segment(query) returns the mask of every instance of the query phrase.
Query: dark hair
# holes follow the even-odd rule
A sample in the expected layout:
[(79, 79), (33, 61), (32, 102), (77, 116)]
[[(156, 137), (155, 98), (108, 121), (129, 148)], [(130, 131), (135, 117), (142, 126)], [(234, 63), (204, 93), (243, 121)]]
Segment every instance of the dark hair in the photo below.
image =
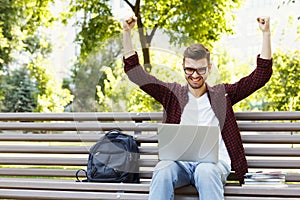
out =
[(208, 49), (203, 45), (198, 43), (190, 45), (184, 52), (183, 57), (183, 62), (185, 62), (185, 58), (190, 58), (194, 60), (199, 60), (205, 58), (207, 59), (208, 63), (210, 63), (210, 53)]

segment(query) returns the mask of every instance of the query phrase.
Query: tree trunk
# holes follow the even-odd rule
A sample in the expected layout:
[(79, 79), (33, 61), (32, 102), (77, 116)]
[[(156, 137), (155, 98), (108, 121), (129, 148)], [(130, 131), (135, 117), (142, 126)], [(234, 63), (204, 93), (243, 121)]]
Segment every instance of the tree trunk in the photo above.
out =
[(144, 61), (144, 67), (146, 71), (150, 72), (152, 67), (151, 65), (150, 54), (150, 43), (148, 42), (148, 38), (147, 34), (145, 34), (144, 28), (141, 19), (141, 18), (138, 14), (137, 22), (139, 35), (142, 48), (143, 55)]
[(141, 19), (140, 10), (140, 0), (136, 0), (135, 5), (133, 5), (130, 1), (126, 0), (124, 0), (131, 8), (135, 14), (135, 15), (137, 18), (137, 22), (138, 30), (140, 41), (142, 48), (143, 55), (144, 61), (144, 67), (146, 71), (150, 72), (152, 68), (150, 58), (150, 47), (151, 41), (153, 37), (157, 27), (156, 25), (150, 35), (147, 34), (147, 31), (144, 30), (144, 26)]

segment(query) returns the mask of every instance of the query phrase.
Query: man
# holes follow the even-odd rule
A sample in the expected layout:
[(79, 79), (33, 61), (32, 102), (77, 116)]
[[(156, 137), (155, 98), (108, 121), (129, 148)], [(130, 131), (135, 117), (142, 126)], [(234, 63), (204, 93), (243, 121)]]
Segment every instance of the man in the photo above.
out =
[(244, 150), (232, 106), (265, 85), (270, 78), (272, 73), (271, 45), (270, 34), (270, 22), (269, 17), (261, 17), (257, 18), (258, 23), (263, 35), (262, 47), (261, 54), (257, 56), (257, 67), (252, 73), (233, 84), (221, 84), (211, 87), (205, 82), (212, 67), (210, 60), (210, 52), (201, 44), (193, 44), (186, 49), (183, 56), (183, 69), (187, 85), (183, 86), (177, 83), (166, 83), (147, 73), (139, 63), (138, 55), (133, 49), (131, 38), (131, 31), (136, 22), (136, 18), (132, 17), (123, 22), (124, 63), (125, 63), (124, 69), (130, 80), (137, 84), (140, 88), (149, 94), (162, 104), (164, 108), (163, 117), (163, 123), (184, 124), (211, 125), (218, 125), (220, 129), (219, 158), (219, 162), (215, 164), (211, 163), (173, 161), (160, 161), (155, 168), (150, 187), (149, 199), (154, 200), (168, 200), (174, 198), (174, 189), (189, 184), (193, 184), (198, 191), (200, 200), (219, 200), (224, 199), (224, 185), (231, 169), (235, 171), (241, 184), (244, 182), (243, 176), (247, 171), (247, 163)]

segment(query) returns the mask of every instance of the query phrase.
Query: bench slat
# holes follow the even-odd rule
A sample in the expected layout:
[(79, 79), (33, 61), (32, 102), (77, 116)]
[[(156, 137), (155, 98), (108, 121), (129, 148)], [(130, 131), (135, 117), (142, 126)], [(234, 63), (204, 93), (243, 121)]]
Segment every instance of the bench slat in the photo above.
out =
[[(70, 133), (48, 134), (42, 134), (44, 133), (39, 134), (25, 133), (27, 134), (19, 133), (2, 133), (4, 134), (0, 134), (0, 141), (19, 141), (46, 142), (95, 142), (104, 134), (100, 133)], [(134, 135), (135, 139), (136, 138), (137, 142), (144, 143), (157, 143), (157, 136), (154, 134), (142, 134), (140, 135)]]
[(123, 184), (115, 183), (95, 183), (81, 182), (58, 180), (50, 180), (34, 179), (36, 180), (30, 179), (8, 178), (0, 178), (0, 188), (5, 188), (3, 187), (14, 189), (14, 188), (25, 189), (46, 189), (51, 188), (51, 190), (58, 190), (81, 191), (123, 191), (121, 190), (140, 192), (149, 192), (149, 184), (137, 183), (139, 184), (129, 183), (121, 183)]
[[(65, 178), (70, 177), (74, 179), (75, 181), (75, 174), (77, 170), (69, 169), (51, 169), (29, 168), (0, 168), (0, 176), (30, 176), (49, 177), (61, 177)], [(152, 177), (152, 171), (154, 171), (150, 169), (147, 171), (144, 170), (139, 172), (140, 173), (140, 177), (143, 178), (148, 179)], [(80, 174), (79, 173), (79, 177), (84, 177), (84, 173)], [(81, 168), (86, 169), (86, 165)]]
[(256, 131), (261, 132), (259, 131), (266, 132), (281, 132), (296, 131), (300, 131), (300, 123), (285, 122), (283, 123), (271, 123), (265, 122), (267, 123), (238, 123), (238, 128), (239, 126), (240, 131)]
[[(0, 189), (0, 197), (6, 198), (23, 199), (50, 199), (73, 200), (81, 199), (91, 200), (95, 200), (95, 199), (99, 200), (103, 199), (107, 200), (112, 199), (133, 199), (137, 200), (142, 199), (148, 200), (148, 195), (144, 194), (135, 194), (134, 196), (131, 194), (126, 194), (116, 195), (116, 193), (89, 193), (85, 194), (85, 192), (77, 193), (79, 192), (65, 192), (61, 191), (53, 192), (48, 193), (48, 191), (15, 190), (11, 189)], [(225, 196), (225, 200), (282, 200), (282, 198), (276, 197), (254, 197), (248, 196), (250, 197), (236, 196)], [(198, 196), (188, 196), (175, 196), (175, 200), (198, 200)], [(284, 200), (299, 200), (299, 198), (292, 198), (284, 197)]]
[(57, 121), (140, 121), (138, 122), (145, 121), (162, 121), (162, 113), (160, 112), (143, 113), (117, 112), (75, 112), (69, 113), (63, 112), (65, 113), (0, 113), (0, 121)]
[[(34, 199), (40, 197), (45, 197), (69, 199), (71, 197), (66, 194), (80, 195), (72, 199), (77, 199), (79, 196), (84, 199), (94, 198), (94, 194), (101, 194), (101, 198), (110, 199), (112, 194), (115, 199), (129, 199), (133, 198), (138, 199), (147, 197), (147, 194), (143, 194), (142, 196), (138, 196), (137, 193), (133, 194), (129, 193), (112, 193), (106, 192), (104, 193), (100, 192), (96, 192), (92, 189), (93, 192), (89, 191), (88, 193), (79, 191), (70, 191), (66, 192), (51, 190), (45, 190), (49, 188), (43, 188), (49, 184), (47, 182), (41, 183), (37, 185), (38, 189), (42, 188), (44, 190), (38, 190), (12, 189), (0, 189), (1, 193), (0, 192), (1, 197), (12, 198), (18, 198), (19, 193), (17, 192), (19, 191), (23, 192), (23, 197), (25, 196), (30, 197)], [(275, 188), (277, 189), (271, 188), (255, 187), (246, 189), (239, 186), (225, 186), (225, 196), (234, 195), (241, 195), (250, 196), (252, 195), (264, 197), (295, 197), (300, 198), (300, 188), (289, 185), (287, 188)], [(195, 194), (194, 188), (189, 187), (185, 187), (176, 190), (176, 194), (181, 194), (190, 195)], [(64, 184), (61, 184), (62, 189), (65, 188)], [(91, 184), (87, 183), (93, 188), (93, 183)], [(16, 189), (17, 186), (10, 185)], [(84, 193), (88, 196), (80, 196), (84, 194)], [(116, 196), (121, 194), (125, 196)], [(13, 191), (16, 191), (16, 193), (12, 194)], [(98, 200), (100, 197), (98, 195)], [(94, 189), (98, 190), (97, 188)], [(26, 196), (31, 195), (33, 196)], [(23, 188), (23, 186), (20, 187)]]
[[(98, 133), (75, 133), (53, 134), (34, 134), (30, 133), (24, 134), (8, 133), (0, 134), (0, 141), (34, 141), (49, 142), (53, 141), (62, 142), (96, 142), (104, 134)], [(273, 134), (266, 134), (244, 135), (242, 134), (243, 143), (264, 144), (300, 144), (300, 134), (288, 135), (287, 134), (283, 135), (279, 135), (277, 134), (275, 138)], [(143, 143), (157, 143), (157, 136), (154, 134), (142, 134), (140, 135), (134, 135), (138, 142)]]
[(244, 188), (241, 186), (226, 186), (225, 189), (225, 193), (230, 195), (243, 195), (252, 196), (250, 195), (257, 196), (263, 196), (267, 197), (278, 196), (296, 197), (300, 197), (300, 188), (298, 184), (298, 186), (288, 185), (288, 187), (275, 187), (277, 188), (271, 187), (265, 187), (261, 186), (255, 187), (250, 187)]
[[(111, 123), (89, 122), (74, 122), (62, 123), (52, 122), (54, 123), (48, 122), (0, 122), (0, 130), (21, 130), (28, 131), (32, 130), (47, 131), (106, 131), (114, 129), (117, 129), (125, 131), (157, 131), (157, 124), (153, 123)], [(290, 131), (300, 131), (300, 123), (285, 122), (283, 123), (271, 123), (265, 122), (267, 123), (238, 123), (240, 131), (285, 131), (283, 132)]]
[[(0, 188), (6, 187), (12, 189), (30, 189), (55, 190), (81, 191), (95, 191), (93, 192), (102, 191), (122, 191), (149, 192), (149, 183), (145, 184), (131, 184), (122, 183), (124, 184), (112, 183), (89, 183), (69, 181), (46, 180), (36, 179), (37, 180), (28, 179), (0, 178)], [(279, 196), (300, 197), (300, 185), (288, 185), (288, 187), (276, 187), (276, 191), (274, 193), (274, 187), (266, 187), (256, 186), (244, 188), (241, 186), (235, 186), (225, 185), (225, 195), (245, 195), (249, 196), (255, 194), (258, 196)], [(190, 195), (195, 194), (196, 191), (195, 188), (190, 185), (176, 189), (176, 194), (185, 194)]]
[(278, 197), (260, 197), (250, 196), (246, 197), (240, 196), (225, 196), (225, 200), (299, 200), (299, 198), (292, 198), (286, 197), (282, 198)]
[[(32, 146), (26, 145), (1, 145), (0, 148), (0, 153), (38, 153), (67, 154), (88, 154), (91, 146), (44, 146), (36, 145)], [(139, 153), (145, 155), (157, 155), (158, 153), (158, 148), (156, 147), (139, 147)]]
[(17, 199), (33, 199), (31, 200), (38, 199), (48, 199), (71, 200), (83, 200), (81, 199), (89, 200), (104, 200), (115, 199), (142, 200), (147, 200), (148, 198), (148, 194), (132, 193), (119, 193), (111, 192), (113, 193), (105, 192), (94, 192), (88, 191), (90, 192), (66, 191), (36, 190), (14, 189), (0, 189), (0, 197), (2, 198)]
[(245, 152), (247, 156), (285, 156), (283, 157), (299, 156), (300, 158), (300, 149), (298, 148), (269, 148), (251, 147), (245, 147)]
[[(0, 153), (34, 153), (41, 154), (39, 153), (58, 154), (88, 154), (90, 146), (41, 146), (35, 145), (37, 146), (19, 145), (1, 145), (0, 148)], [(139, 147), (139, 153), (143, 155), (157, 155), (158, 151), (157, 147)]]
[(4, 134), (0, 134), (0, 141), (16, 141), (37, 142), (95, 142), (104, 134), (86, 133), (82, 134), (78, 133), (79, 134), (74, 133), (70, 133), (50, 134), (36, 134), (28, 133), (24, 134), (14, 133), (2, 133)]
[(283, 160), (279, 158), (276, 161), (275, 159), (269, 160), (256, 160), (248, 159), (248, 164), (250, 168), (267, 168), (284, 169), (299, 169), (300, 164), (300, 160)]
[[(38, 165), (61, 166), (85, 166), (87, 162), (87, 158), (75, 158), (63, 157), (59, 158), (55, 157), (54, 158), (48, 157), (50, 158), (40, 157), (31, 158), (27, 157), (0, 157), (0, 164), (5, 165)], [(250, 168), (271, 168), (294, 169), (298, 169), (300, 165), (300, 160), (283, 160), (279, 157), (278, 159), (263, 160), (255, 159), (248, 159), (248, 164)], [(140, 166), (145, 167), (154, 167), (158, 161), (158, 159), (150, 159), (146, 158), (148, 159), (140, 159), (139, 162)]]
[[(1, 145), (0, 148), (0, 153), (41, 153), (64, 154), (88, 154), (90, 146), (43, 146), (37, 145), (33, 146), (25, 145)], [(245, 147), (245, 149), (246, 155), (251, 156), (288, 156), (286, 157), (299, 156), (300, 158), (300, 149), (298, 148), (272, 148), (268, 147), (264, 148), (260, 147)], [(150, 146), (143, 146), (138, 148), (141, 155), (158, 155), (158, 147)]]
[(0, 168), (0, 176), (44, 176), (53, 177), (51, 176), (58, 177), (75, 177), (75, 174), (77, 170), (67, 169), (50, 169), (44, 168), (46, 169), (34, 168)]
[[(80, 158), (60, 157), (33, 157), (35, 158), (27, 157), (2, 157), (1, 155), (0, 160), (0, 164), (5, 165), (39, 165), (60, 166), (86, 166), (87, 162), (87, 158)], [(141, 167), (153, 167), (158, 161), (158, 159), (141, 159), (140, 158), (139, 163)]]
[(269, 134), (270, 135), (265, 134), (259, 135), (242, 135), (242, 136), (243, 143), (247, 143), (266, 144), (300, 144), (300, 136), (299, 134), (289, 135), (276, 135), (276, 136)]
[[(108, 121), (143, 121), (156, 120), (161, 121), (163, 116), (162, 112), (141, 112), (137, 113), (123, 112), (74, 112), (68, 113), (63, 113), (0, 113), (0, 120), (3, 121), (48, 121), (46, 120), (55, 121)], [(296, 120), (300, 120), (300, 111), (282, 111), (270, 112), (235, 112), (236, 119), (239, 120)]]
[(86, 165), (87, 161), (87, 158), (71, 158), (67, 157), (67, 158), (62, 157), (60, 158), (56, 157), (50, 158), (52, 157), (37, 157), (33, 158), (29, 157), (0, 157), (0, 164), (5, 165), (34, 165), (61, 166), (82, 166)]
[(0, 153), (43, 153), (62, 154), (88, 154), (90, 146), (41, 146), (37, 145), (33, 146), (23, 145), (1, 145), (0, 148)]
[(300, 112), (298, 111), (280, 111), (272, 112), (268, 111), (266, 112), (235, 112), (236, 119), (239, 120), (248, 120), (246, 121), (253, 120), (260, 120), (258, 121), (265, 120), (300, 120)]
[(0, 122), (0, 130), (17, 130), (30, 131), (34, 130), (45, 131), (108, 131), (113, 129), (117, 129), (125, 131), (157, 131), (157, 126), (153, 123), (154, 124), (150, 123), (145, 124), (143, 123), (139, 124), (131, 123), (111, 123), (89, 122), (72, 122), (62, 123), (52, 122), (54, 123), (48, 122)]
[[(247, 196), (251, 196), (272, 197), (277, 197), (275, 196), (285, 197), (289, 196), (290, 197), (300, 197), (300, 186), (296, 185), (288, 184), (287, 187), (270, 187), (256, 186), (244, 188), (244, 187), (237, 185), (231, 186), (233, 185), (225, 185), (224, 190), (225, 195), (228, 196), (232, 195)], [(196, 189), (194, 187), (190, 186), (186, 186), (181, 188), (176, 189), (176, 194), (178, 194), (193, 195), (197, 193)]]
[[(50, 169), (30, 168), (0, 168), (0, 176), (34, 176), (55, 177), (70, 177), (75, 179), (75, 174), (77, 170), (71, 169)], [(298, 173), (287, 173), (286, 178), (286, 182), (300, 182), (300, 174)], [(144, 170), (140, 172), (140, 177), (148, 179), (152, 177), (152, 173), (153, 169), (148, 169), (148, 171)], [(237, 179), (236, 175), (232, 173), (228, 178), (228, 180), (237, 180)], [(80, 177), (84, 177), (83, 174), (79, 174)], [(85, 169), (86, 167), (87, 166), (82, 167)]]

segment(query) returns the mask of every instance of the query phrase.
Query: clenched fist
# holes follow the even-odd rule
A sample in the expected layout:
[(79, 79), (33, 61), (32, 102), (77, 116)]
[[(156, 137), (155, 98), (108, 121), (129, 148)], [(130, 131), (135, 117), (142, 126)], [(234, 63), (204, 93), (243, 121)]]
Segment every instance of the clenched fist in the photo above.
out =
[(137, 21), (137, 18), (134, 16), (132, 16), (128, 18), (123, 21), (123, 29), (124, 31), (128, 31), (132, 30), (135, 25)]
[(260, 30), (262, 30), (262, 32), (270, 32), (270, 17), (258, 17), (257, 20), (258, 21)]

